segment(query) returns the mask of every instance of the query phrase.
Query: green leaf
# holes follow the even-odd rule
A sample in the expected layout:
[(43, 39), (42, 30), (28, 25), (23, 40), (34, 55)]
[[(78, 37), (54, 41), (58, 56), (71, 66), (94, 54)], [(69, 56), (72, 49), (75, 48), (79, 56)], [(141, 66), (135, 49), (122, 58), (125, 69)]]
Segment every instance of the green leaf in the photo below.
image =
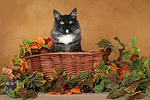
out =
[(92, 88), (95, 81), (95, 77), (93, 75), (89, 74), (88, 73), (88, 78), (83, 82), (85, 86), (86, 85)]
[(64, 91), (64, 87), (67, 83), (67, 81), (64, 76), (59, 76), (56, 82), (53, 87), (52, 92), (55, 93), (61, 92)]
[(106, 48), (108, 46), (113, 47), (113, 46), (109, 40), (105, 39), (101, 39), (101, 41), (100, 41), (97, 43), (95, 43), (99, 46), (97, 47)]
[(42, 45), (42, 47), (49, 49), (51, 48), (47, 45)]
[(6, 86), (6, 83), (9, 82), (10, 82), (10, 80), (8, 76), (6, 76), (8, 75), (4, 73), (0, 75), (0, 86)]
[(25, 100), (29, 98), (33, 98), (32, 99), (36, 98), (38, 94), (34, 91), (32, 90), (27, 90), (26, 88), (22, 88), (17, 91), (21, 94), (22, 99)]
[(132, 52), (135, 54), (139, 54), (140, 50), (138, 47), (133, 46)]
[(26, 47), (22, 47), (21, 49), (20, 47), (20, 51), (18, 55), (20, 58), (25, 56), (26, 49), (24, 48)]
[(71, 88), (72, 88), (77, 84), (78, 78), (77, 76), (72, 73), (69, 73), (67, 76), (67, 86), (66, 87), (70, 89)]
[(26, 39), (26, 37), (23, 41), (24, 45), (27, 46), (31, 46), (32, 42), (32, 39)]
[(19, 59), (21, 58), (17, 55), (15, 55), (11, 60), (10, 58), (10, 62), (11, 62), (13, 66), (20, 67), (22, 66), (22, 63)]
[(15, 91), (11, 89), (9, 89), (8, 93), (8, 97), (9, 96), (13, 98), (17, 98), (18, 96), (15, 95)]
[(150, 59), (147, 59), (144, 63), (142, 67), (145, 68), (146, 68), (148, 77), (150, 80)]
[(100, 65), (99, 66), (102, 71), (105, 72), (107, 67), (104, 62), (104, 60), (102, 61), (100, 61)]
[(124, 55), (123, 56), (124, 58), (131, 57), (131, 54), (129, 50), (123, 50)]
[(4, 91), (5, 87), (4, 85), (0, 85), (0, 94), (3, 94), (3, 89)]
[(130, 84), (131, 79), (132, 75), (131, 73), (123, 73), (124, 78), (121, 83), (122, 85), (126, 85)]
[(142, 81), (137, 81), (139, 82), (134, 82), (129, 85), (128, 87), (124, 89), (127, 93), (134, 93), (136, 89), (138, 86)]
[(139, 99), (145, 98), (144, 97), (144, 95), (140, 92), (142, 91), (138, 91), (134, 93), (129, 95), (126, 97), (124, 98), (130, 100), (132, 99), (136, 99), (134, 100)]
[(150, 97), (150, 86), (147, 86), (146, 93), (146, 95)]
[(112, 91), (108, 93), (110, 94), (106, 97), (109, 99), (113, 99), (120, 96), (124, 95), (125, 93), (124, 88), (126, 87), (120, 87), (122, 88), (112, 90)]
[(18, 91), (19, 89), (24, 88), (24, 82), (21, 83), (18, 79), (17, 81), (17, 87), (13, 90), (17, 93), (16, 94), (18, 97), (21, 96), (19, 92)]
[(88, 77), (88, 74), (84, 72), (81, 72), (79, 75), (79, 77), (81, 81), (85, 81)]
[(31, 76), (27, 77), (24, 81), (27, 85), (27, 88), (31, 88), (36, 89), (34, 88), (39, 87), (43, 85), (46, 81), (43, 79), (44, 75), (43, 73), (35, 71)]
[(62, 68), (58, 66), (57, 66), (51, 70), (50, 75), (51, 80), (55, 79), (54, 78), (59, 76), (60, 75), (65, 74), (62, 72), (64, 72)]
[(8, 76), (6, 76), (8, 75), (4, 73), (0, 75), (0, 82), (3, 83), (10, 82), (10, 80)]
[(101, 93), (103, 91), (104, 87), (104, 81), (102, 80), (100, 84), (101, 85), (97, 85), (92, 89), (96, 92), (94, 93)]
[(113, 79), (111, 79), (110, 78), (109, 83), (105, 84), (105, 86), (106, 88), (115, 89), (119, 88), (119, 84), (118, 84), (117, 80)]
[(115, 89), (119, 88), (118, 80), (116, 80), (120, 77), (119, 76), (116, 72), (112, 71), (109, 71), (109, 73), (105, 75), (103, 76), (105, 77), (102, 77), (105, 82), (105, 86), (106, 88)]
[(134, 70), (135, 70), (141, 66), (141, 64), (139, 60), (137, 59), (136, 61), (132, 61), (130, 65), (131, 65), (131, 69)]
[(131, 42), (133, 45), (133, 46), (137, 44), (137, 41), (135, 37), (133, 37), (132, 39), (131, 37)]

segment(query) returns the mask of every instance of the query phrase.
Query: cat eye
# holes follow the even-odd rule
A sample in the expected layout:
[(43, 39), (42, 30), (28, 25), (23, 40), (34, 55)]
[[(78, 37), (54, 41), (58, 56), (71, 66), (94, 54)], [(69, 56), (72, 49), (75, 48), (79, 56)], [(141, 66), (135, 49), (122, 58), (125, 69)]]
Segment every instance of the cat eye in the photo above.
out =
[(65, 23), (62, 21), (59, 23), (62, 25)]
[(73, 22), (74, 21), (69, 21), (69, 24), (72, 24)]

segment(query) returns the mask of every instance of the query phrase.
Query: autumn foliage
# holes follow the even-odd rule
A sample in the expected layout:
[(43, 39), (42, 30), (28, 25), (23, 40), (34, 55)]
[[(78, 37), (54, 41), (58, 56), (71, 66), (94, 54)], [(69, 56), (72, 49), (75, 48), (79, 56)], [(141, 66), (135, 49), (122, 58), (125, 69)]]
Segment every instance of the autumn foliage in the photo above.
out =
[[(13, 98), (21, 98), (24, 100), (30, 98), (37, 98), (38, 92), (42, 92), (47, 93), (51, 95), (60, 95), (65, 93), (69, 95), (76, 94), (81, 94), (84, 87), (87, 86), (92, 89), (96, 93), (100, 93), (105, 91), (109, 92), (107, 99), (113, 99), (123, 95), (126, 93), (130, 93), (125, 99), (139, 99), (144, 98), (143, 92), (148, 96), (150, 96), (150, 59), (145, 56), (139, 56), (139, 52), (140, 52), (139, 48), (135, 46), (137, 42), (135, 37), (131, 38), (131, 45), (129, 46), (122, 42), (120, 40), (118, 37), (114, 37), (118, 44), (116, 45), (111, 44), (110, 40), (102, 39), (96, 44), (105, 51), (111, 52), (115, 54), (114, 59), (112, 61), (108, 59), (106, 63), (102, 61), (94, 63), (92, 69), (87, 72), (81, 72), (78, 76), (71, 73), (66, 74), (62, 67), (63, 66), (57, 66), (51, 70), (49, 75), (51, 79), (50, 83), (46, 82), (43, 72), (38, 72), (36, 71), (31, 74), (30, 71), (28, 56), (32, 54), (36, 54), (45, 53), (49, 52), (53, 43), (50, 38), (46, 39), (40, 37), (37, 39), (34, 38), (34, 42), (30, 39), (24, 39), (19, 45), (19, 49), (20, 49), (19, 53), (14, 56), (10, 61), (15, 68), (9, 68), (6, 66), (2, 69), (3, 73), (0, 76), (0, 94), (6, 94)], [(9, 88), (11, 83), (15, 83), (15, 87)], [(119, 44), (121, 48), (118, 47)], [(108, 49), (109, 46), (109, 51)]]

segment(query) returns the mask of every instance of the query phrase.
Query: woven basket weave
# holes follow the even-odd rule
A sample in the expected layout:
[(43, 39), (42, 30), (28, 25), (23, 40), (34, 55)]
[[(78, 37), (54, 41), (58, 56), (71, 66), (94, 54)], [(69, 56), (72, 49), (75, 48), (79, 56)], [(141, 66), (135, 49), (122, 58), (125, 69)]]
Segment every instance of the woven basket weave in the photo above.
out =
[(95, 51), (90, 51), (88, 52), (73, 52), (57, 53), (48, 53), (35, 55), (31, 55), (29, 56), (30, 64), (30, 72), (33, 73), (35, 71), (42, 72), (44, 75), (47, 82), (51, 82), (50, 76), (51, 70), (52, 69), (58, 65), (63, 68), (63, 70), (67, 73), (65, 74), (72, 73), (75, 75), (79, 75), (80, 72), (88, 72), (88, 71), (93, 69), (93, 65), (96, 61), (97, 62), (104, 60), (106, 63), (107, 59), (107, 52)]

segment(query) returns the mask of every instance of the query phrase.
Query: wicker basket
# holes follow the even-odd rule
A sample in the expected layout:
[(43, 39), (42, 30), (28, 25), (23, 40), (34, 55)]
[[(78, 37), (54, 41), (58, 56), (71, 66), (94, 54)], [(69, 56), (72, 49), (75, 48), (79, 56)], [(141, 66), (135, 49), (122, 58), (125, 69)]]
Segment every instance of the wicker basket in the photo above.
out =
[(50, 75), (51, 69), (52, 69), (58, 65), (63, 68), (63, 70), (67, 73), (65, 74), (72, 73), (76, 75), (79, 75), (80, 72), (88, 72), (88, 71), (93, 69), (93, 65), (96, 61), (97, 62), (104, 60), (106, 63), (107, 59), (107, 52), (95, 51), (90, 51), (88, 52), (73, 52), (57, 53), (48, 53), (35, 55), (31, 55), (29, 56), (30, 64), (30, 72), (33, 73), (35, 71), (42, 72), (44, 75), (47, 82), (51, 82)]

